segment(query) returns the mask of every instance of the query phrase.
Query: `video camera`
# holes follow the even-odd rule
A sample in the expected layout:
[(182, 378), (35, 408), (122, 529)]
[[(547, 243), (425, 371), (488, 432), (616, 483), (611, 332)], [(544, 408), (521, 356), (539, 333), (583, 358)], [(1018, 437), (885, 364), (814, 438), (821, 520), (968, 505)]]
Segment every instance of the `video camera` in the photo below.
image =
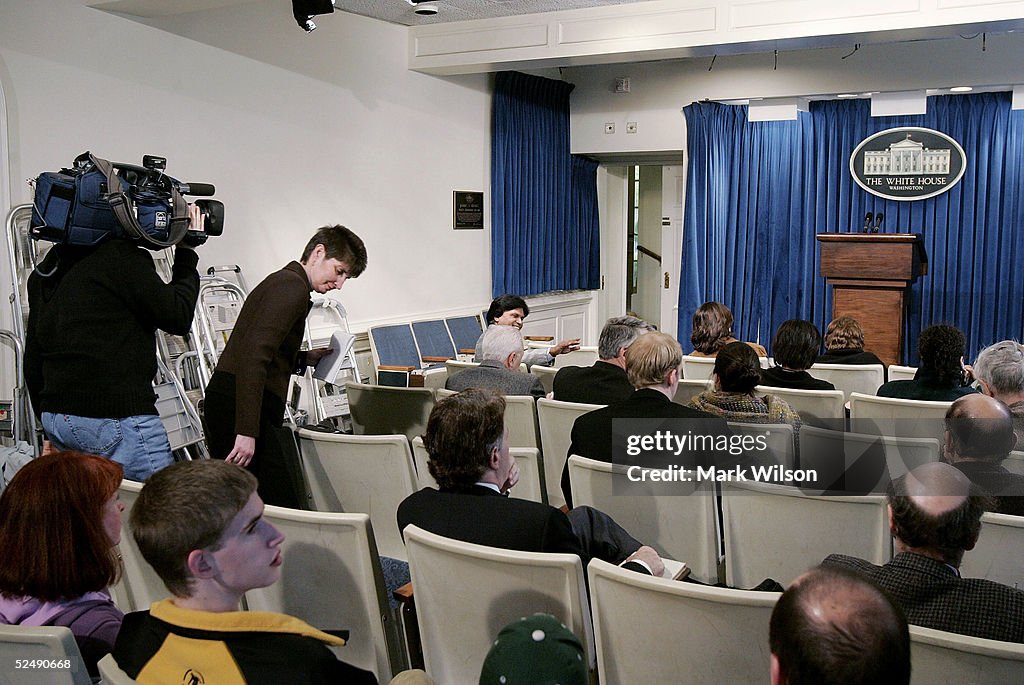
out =
[(201, 230), (190, 230), (188, 206), (183, 195), (207, 196), (215, 194), (212, 184), (184, 183), (165, 174), (166, 158), (145, 154), (141, 166), (106, 161), (86, 152), (76, 158), (72, 167), (42, 174), (34, 180), (34, 199), (30, 233), (33, 238), (66, 245), (94, 246), (111, 237), (132, 239), (148, 249), (159, 250), (185, 240), (189, 245), (201, 245), (210, 236), (219, 236), (223, 233), (224, 204), (214, 199), (197, 200), (194, 204), (200, 209), (203, 219)]

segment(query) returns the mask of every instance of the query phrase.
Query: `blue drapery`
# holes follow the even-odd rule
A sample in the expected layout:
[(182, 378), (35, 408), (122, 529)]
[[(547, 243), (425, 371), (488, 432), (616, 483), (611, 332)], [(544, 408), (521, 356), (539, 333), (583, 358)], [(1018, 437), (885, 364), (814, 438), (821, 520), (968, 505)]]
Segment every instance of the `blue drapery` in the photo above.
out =
[(529, 295), (554, 290), (599, 288), (599, 228), (596, 189), (596, 162), (569, 154), (569, 97), (573, 84), (514, 72), (501, 72), (496, 76), (492, 131), (492, 295), (511, 293)]
[[(685, 108), (689, 154), (679, 304), (679, 339), (689, 350), (692, 312), (705, 300), (719, 300), (734, 310), (737, 338), (767, 342), (782, 321), (793, 317), (811, 320), (823, 331), (831, 317), (831, 295), (819, 273), (816, 232), (859, 232), (866, 212), (885, 213), (884, 233), (922, 233), (929, 260), (929, 272), (912, 285), (903, 361), (917, 365), (917, 339), (921, 329), (934, 323), (951, 322), (966, 332), (969, 358), (985, 345), (1004, 338), (1021, 338), (1024, 330), (1024, 280), (1018, 272), (1024, 249), (1024, 111), (1011, 111), (1009, 93), (929, 97), (926, 115), (872, 118), (867, 100), (816, 102), (795, 121), (748, 123), (746, 107), (697, 102)], [(959, 141), (968, 159), (963, 179), (947, 193), (923, 200), (902, 203), (877, 197), (858, 187), (849, 173), (849, 156), (862, 139), (878, 131), (899, 126), (919, 126), (937, 130)]]

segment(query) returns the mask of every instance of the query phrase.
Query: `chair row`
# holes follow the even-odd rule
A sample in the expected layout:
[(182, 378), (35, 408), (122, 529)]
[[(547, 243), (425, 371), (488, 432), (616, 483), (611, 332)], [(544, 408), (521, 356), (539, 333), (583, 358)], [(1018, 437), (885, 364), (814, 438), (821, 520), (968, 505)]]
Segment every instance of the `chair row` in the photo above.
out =
[[(768, 624), (778, 594), (709, 587), (646, 576), (594, 559), (588, 567), (590, 593), (588, 598), (581, 560), (574, 555), (519, 552), (459, 542), (410, 526), (406, 530), (426, 671), (439, 682), (475, 682), (492, 640), (504, 624), (535, 612), (552, 613), (581, 639), (590, 668), (604, 685), (669, 682), (767, 682), (769, 670)], [(911, 627), (914, 684), (1020, 682), (1024, 676), (1024, 646)], [(473, 598), (467, 611), (467, 597)]]
[(420, 369), (452, 359), (457, 359), (460, 354), (472, 354), (478, 339), (483, 330), (483, 324), (479, 315), (462, 316), (372, 327), (367, 331), (375, 368), (379, 371), (382, 367)]

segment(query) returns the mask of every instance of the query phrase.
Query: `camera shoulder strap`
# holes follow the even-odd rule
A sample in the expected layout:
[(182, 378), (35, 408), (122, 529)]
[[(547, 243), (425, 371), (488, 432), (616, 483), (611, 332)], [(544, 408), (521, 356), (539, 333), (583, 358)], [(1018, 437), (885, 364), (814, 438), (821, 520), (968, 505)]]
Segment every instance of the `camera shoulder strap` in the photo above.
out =
[[(90, 162), (103, 174), (106, 179), (108, 192), (107, 199), (118, 221), (130, 237), (143, 241), (159, 243), (143, 229), (133, 211), (123, 183), (110, 162), (99, 158), (91, 153), (86, 153)], [(163, 247), (175, 244), (187, 231), (189, 219), (187, 202), (172, 184), (169, 189), (171, 197), (172, 213), (168, 234), (169, 239)]]

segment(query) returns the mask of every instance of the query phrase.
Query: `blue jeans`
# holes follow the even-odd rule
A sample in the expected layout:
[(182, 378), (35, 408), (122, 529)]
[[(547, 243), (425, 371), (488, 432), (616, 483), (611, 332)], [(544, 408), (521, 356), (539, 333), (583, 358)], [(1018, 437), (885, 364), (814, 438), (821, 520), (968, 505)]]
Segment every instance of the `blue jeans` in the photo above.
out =
[(83, 417), (74, 415), (43, 412), (42, 423), (45, 433), (56, 449), (74, 450), (107, 457), (122, 465), (126, 479), (142, 482), (154, 473), (171, 464), (173, 459), (167, 434), (158, 415), (138, 415), (115, 419)]

